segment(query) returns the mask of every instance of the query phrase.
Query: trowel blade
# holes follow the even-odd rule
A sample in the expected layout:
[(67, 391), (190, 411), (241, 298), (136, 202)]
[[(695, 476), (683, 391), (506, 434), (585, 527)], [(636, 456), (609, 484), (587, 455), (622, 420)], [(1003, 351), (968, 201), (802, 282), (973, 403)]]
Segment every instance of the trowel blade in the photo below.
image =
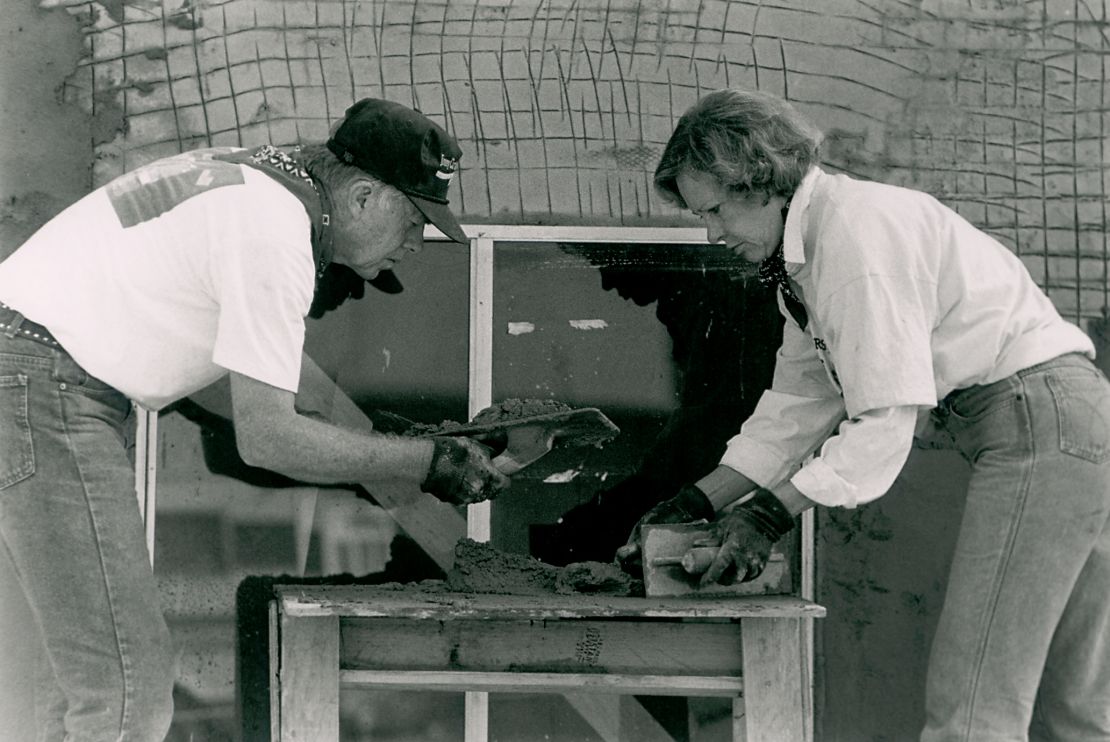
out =
[(543, 424), (517, 426), (506, 431), (507, 439), (506, 448), (492, 460), (493, 465), (505, 475), (510, 476), (543, 457), (553, 448), (555, 432)]
[(440, 434), (456, 436), (461, 435), (486, 440), (504, 438), (506, 445), (505, 449), (493, 459), (494, 465), (505, 474), (512, 475), (541, 458), (555, 447), (599, 446), (614, 438), (620, 432), (618, 427), (596, 408), (582, 408), (573, 410), (512, 418), (487, 423), (463, 425)]

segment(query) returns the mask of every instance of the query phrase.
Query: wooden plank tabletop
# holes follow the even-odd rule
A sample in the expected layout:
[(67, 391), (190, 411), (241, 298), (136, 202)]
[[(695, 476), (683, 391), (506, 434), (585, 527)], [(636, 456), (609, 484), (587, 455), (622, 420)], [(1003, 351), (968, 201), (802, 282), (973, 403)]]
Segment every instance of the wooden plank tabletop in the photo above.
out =
[(744, 618), (821, 617), (826, 613), (824, 606), (792, 596), (738, 596), (639, 598), (598, 595), (506, 595), (420, 591), (414, 588), (392, 589), (376, 586), (342, 585), (284, 585), (276, 587), (282, 613), (288, 616), (394, 617), (443, 620), (458, 619), (518, 619), (522, 620), (604, 618), (730, 619)]

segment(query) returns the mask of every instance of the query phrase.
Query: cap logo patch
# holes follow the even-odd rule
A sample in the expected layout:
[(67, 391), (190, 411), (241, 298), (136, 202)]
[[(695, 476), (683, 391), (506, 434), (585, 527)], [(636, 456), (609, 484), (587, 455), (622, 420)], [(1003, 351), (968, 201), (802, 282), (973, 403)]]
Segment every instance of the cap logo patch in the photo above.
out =
[(445, 180), (450, 181), (457, 170), (459, 160), (450, 158), (441, 154), (440, 163), (436, 173), (436, 177)]

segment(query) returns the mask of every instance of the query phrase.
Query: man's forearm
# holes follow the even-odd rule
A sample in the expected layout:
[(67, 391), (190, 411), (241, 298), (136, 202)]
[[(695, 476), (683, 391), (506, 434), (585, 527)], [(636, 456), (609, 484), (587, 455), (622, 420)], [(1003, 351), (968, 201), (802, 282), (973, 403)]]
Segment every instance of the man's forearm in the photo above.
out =
[(271, 470), (300, 481), (322, 484), (357, 483), (387, 479), (403, 479), (419, 483), (427, 475), (434, 448), (433, 441), (360, 432), (339, 427), (329, 422), (300, 414), (295, 410), (293, 394), (240, 374), (231, 373), (231, 392), (236, 441), (240, 455), (246, 463)]
[(241, 453), (252, 452), (247, 463), (272, 470), (298, 480), (322, 484), (355, 483), (394, 478), (420, 482), (427, 473), (432, 455), (432, 441), (352, 431), (303, 416), (297, 416), (262, 431), (255, 428), (255, 439), (251, 446), (241, 446)]

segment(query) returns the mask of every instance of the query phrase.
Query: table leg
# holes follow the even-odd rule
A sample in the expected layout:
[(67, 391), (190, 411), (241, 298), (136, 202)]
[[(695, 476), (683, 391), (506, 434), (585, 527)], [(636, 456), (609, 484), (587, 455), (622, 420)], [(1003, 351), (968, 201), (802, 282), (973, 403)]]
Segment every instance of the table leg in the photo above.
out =
[(745, 618), (741, 624), (743, 660), (744, 696), (747, 742), (807, 741), (810, 724), (808, 720), (809, 710), (805, 692), (803, 651), (801, 639), (801, 620), (797, 618)]
[(731, 715), (732, 713), (732, 733), (731, 742), (747, 742), (747, 725), (745, 700), (743, 696), (738, 696), (732, 699)]
[(280, 621), (281, 625), (279, 682), (280, 706), (278, 724), (271, 734), (277, 742), (339, 742), (339, 620), (337, 616), (290, 617), (283, 615)]

